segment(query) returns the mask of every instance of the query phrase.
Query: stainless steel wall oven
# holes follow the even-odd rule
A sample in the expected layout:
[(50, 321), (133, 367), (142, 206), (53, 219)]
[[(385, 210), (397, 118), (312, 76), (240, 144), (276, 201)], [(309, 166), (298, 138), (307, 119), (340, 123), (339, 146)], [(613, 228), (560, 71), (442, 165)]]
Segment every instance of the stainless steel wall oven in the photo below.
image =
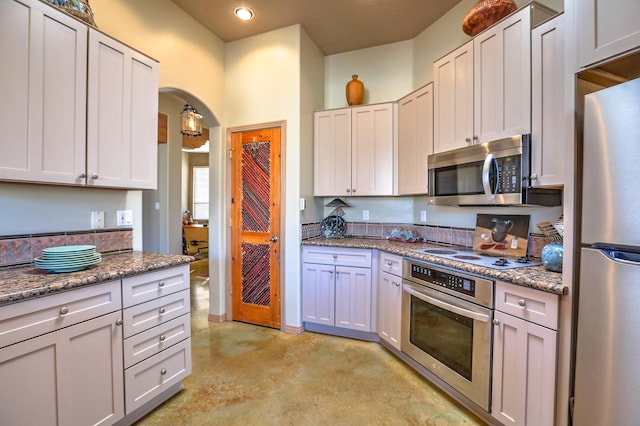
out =
[(488, 412), (490, 407), (492, 332), (494, 282), (480, 277), (413, 260), (405, 259), (403, 263), (402, 323), (401, 336), (401, 350), (406, 354), (467, 398)]

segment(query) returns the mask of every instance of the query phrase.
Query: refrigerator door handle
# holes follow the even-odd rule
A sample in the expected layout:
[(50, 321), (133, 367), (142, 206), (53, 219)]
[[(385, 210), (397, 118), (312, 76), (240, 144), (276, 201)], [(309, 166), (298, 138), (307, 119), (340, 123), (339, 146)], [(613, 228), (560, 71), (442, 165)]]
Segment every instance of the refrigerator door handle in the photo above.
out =
[(607, 257), (614, 261), (628, 264), (633, 265), (640, 265), (640, 253), (619, 250), (613, 249), (600, 249)]

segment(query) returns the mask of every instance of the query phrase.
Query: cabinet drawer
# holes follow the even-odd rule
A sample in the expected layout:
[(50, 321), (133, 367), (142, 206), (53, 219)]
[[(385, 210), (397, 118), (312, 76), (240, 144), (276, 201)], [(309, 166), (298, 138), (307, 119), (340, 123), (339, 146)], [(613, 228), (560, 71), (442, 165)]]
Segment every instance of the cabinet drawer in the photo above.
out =
[(129, 414), (168, 388), (178, 383), (191, 373), (191, 340), (189, 338), (125, 370), (125, 399), (126, 413)]
[(132, 277), (126, 278), (122, 280), (123, 304), (124, 308), (149, 301), (181, 290), (188, 289), (190, 284), (189, 269), (189, 265), (185, 264), (178, 267), (156, 271)]
[(558, 295), (498, 281), (496, 284), (496, 310), (504, 312), (525, 320), (530, 321), (551, 329), (557, 330), (558, 320)]
[(402, 262), (403, 258), (400, 256), (387, 253), (381, 251), (379, 255), (379, 267), (381, 271), (385, 272), (390, 273), (397, 276), (402, 276)]
[(334, 265), (364, 267), (371, 268), (371, 250), (367, 249), (333, 248), (335, 247), (319, 247), (303, 246), (302, 261), (309, 263), (316, 263)]
[(190, 315), (183, 315), (175, 319), (166, 322), (158, 326), (142, 332), (124, 340), (124, 360), (125, 368), (128, 368), (137, 363), (168, 348), (190, 336)]
[(120, 281), (110, 282), (82, 287), (61, 293), (4, 306), (0, 310), (0, 347), (2, 347), (59, 329), (106, 314), (116, 311), (122, 308)]
[(183, 291), (165, 296), (139, 305), (124, 309), (123, 313), (124, 329), (124, 337), (127, 338), (141, 332), (181, 316), (190, 312), (190, 299), (189, 290), (183, 290)]

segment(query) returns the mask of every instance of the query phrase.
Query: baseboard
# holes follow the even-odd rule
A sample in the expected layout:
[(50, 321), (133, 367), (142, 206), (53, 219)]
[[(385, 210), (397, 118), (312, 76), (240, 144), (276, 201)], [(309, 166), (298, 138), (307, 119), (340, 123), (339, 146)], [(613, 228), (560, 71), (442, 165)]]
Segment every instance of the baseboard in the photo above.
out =
[(293, 326), (285, 325), (281, 328), (281, 332), (282, 331), (289, 334), (300, 334), (304, 331), (304, 327), (302, 325), (300, 326)]
[(211, 322), (217, 323), (221, 323), (225, 322), (226, 318), (226, 315), (224, 314), (220, 315), (210, 314), (208, 316), (208, 321)]
[(355, 339), (376, 342), (380, 342), (379, 336), (374, 332), (368, 332), (348, 329), (332, 326), (328, 326), (320, 324), (305, 322), (304, 325), (305, 330), (320, 333), (333, 335)]

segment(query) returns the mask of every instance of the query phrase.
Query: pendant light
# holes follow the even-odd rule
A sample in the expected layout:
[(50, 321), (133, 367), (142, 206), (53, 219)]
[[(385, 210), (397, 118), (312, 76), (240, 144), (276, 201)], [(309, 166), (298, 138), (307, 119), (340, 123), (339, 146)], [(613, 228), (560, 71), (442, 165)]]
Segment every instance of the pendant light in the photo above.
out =
[(202, 115), (198, 113), (196, 109), (187, 103), (184, 108), (181, 114), (181, 133), (188, 136), (202, 136), (202, 127), (203, 119)]

